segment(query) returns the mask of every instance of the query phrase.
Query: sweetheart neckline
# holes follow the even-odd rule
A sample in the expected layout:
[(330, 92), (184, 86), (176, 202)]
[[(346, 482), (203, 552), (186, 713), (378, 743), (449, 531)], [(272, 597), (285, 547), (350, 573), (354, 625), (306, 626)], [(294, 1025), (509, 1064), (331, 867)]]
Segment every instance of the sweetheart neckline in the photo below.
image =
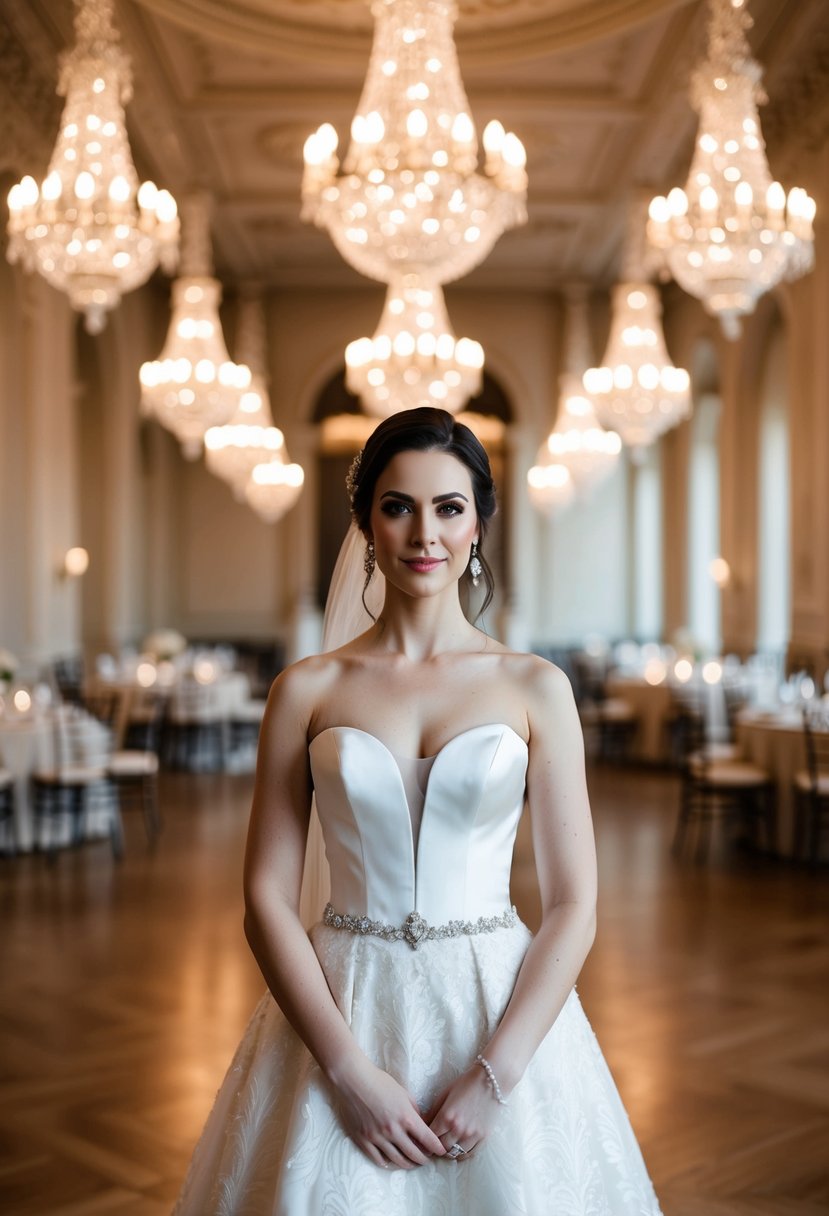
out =
[(509, 724), (500, 722), (492, 722), (478, 724), (466, 729), (451, 737), (438, 751), (427, 757), (417, 757), (405, 756), (395, 752), (379, 737), (361, 728), (346, 724), (327, 727), (317, 733), (308, 745), (309, 750), (316, 741), (326, 734), (338, 730), (345, 730), (363, 735), (375, 741), (394, 759), (413, 760), (436, 760), (447, 748), (458, 740), (468, 735), (482, 730), (500, 727), (509, 732), (529, 751), (529, 746), (526, 740), (513, 728)]

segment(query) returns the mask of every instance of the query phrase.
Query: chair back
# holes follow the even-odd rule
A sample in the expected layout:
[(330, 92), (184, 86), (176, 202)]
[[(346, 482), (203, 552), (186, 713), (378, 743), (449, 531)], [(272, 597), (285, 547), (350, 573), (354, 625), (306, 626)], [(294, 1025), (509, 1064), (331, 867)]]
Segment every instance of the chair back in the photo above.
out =
[(224, 711), (221, 701), (221, 693), (217, 682), (203, 684), (194, 679), (185, 677), (176, 686), (173, 693), (171, 707), (171, 718), (177, 722), (208, 722), (221, 720)]
[(75, 766), (86, 768), (105, 768), (112, 750), (112, 733), (106, 726), (91, 715), (75, 706), (63, 706), (55, 713), (55, 761), (57, 770)]
[(824, 789), (829, 777), (829, 707), (806, 707), (803, 712), (803, 721), (808, 774), (812, 791), (817, 796), (822, 784)]

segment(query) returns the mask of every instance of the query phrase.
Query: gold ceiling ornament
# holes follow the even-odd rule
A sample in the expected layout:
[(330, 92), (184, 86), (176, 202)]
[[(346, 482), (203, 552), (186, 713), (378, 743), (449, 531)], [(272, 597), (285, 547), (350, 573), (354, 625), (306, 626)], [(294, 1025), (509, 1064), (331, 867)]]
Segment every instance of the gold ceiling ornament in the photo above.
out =
[(176, 436), (187, 459), (196, 459), (201, 453), (205, 433), (210, 427), (226, 423), (237, 413), (244, 393), (250, 388), (251, 374), (248, 366), (231, 361), (226, 347), (219, 314), (222, 286), (212, 275), (212, 259), (209, 226), (209, 205), (205, 195), (193, 195), (184, 202), (183, 213), (181, 272), (173, 284), (171, 318), (166, 340), (159, 359), (142, 364), (139, 375), (142, 388), (141, 405), (143, 414), (155, 417)]
[(484, 354), (481, 344), (468, 338), (457, 339), (452, 331), (440, 285), (414, 272), (396, 276), (388, 287), (384, 309), (379, 326), (372, 338), (364, 337), (349, 343), (345, 351), (347, 389), (359, 396), (367, 413), (380, 417), (423, 405), (437, 405), (455, 414), (481, 389)]
[[(253, 505), (262, 518), (270, 522), (280, 517), (295, 502), (305, 476), (300, 466), (290, 464), (283, 433), (273, 423), (266, 373), (266, 344), (265, 321), (261, 291), (248, 289), (239, 302), (235, 349), (242, 362), (251, 369), (251, 382), (241, 396), (237, 411), (227, 424), (208, 428), (204, 436), (205, 462), (210, 471), (227, 482), (237, 500)], [(271, 463), (290, 467), (292, 481), (264, 481), (254, 495), (254, 503), (249, 503), (248, 490), (256, 466)]]
[(685, 190), (677, 187), (651, 201), (648, 234), (654, 246), (662, 252), (672, 275), (684, 289), (701, 300), (708, 311), (720, 319), (725, 335), (732, 339), (740, 336), (740, 318), (753, 312), (758, 298), (782, 280), (797, 278), (812, 269), (815, 204), (803, 188), (795, 187), (786, 194), (781, 184), (771, 179), (757, 109), (766, 99), (761, 83), (762, 68), (751, 56), (746, 34), (752, 23), (745, 0), (709, 0), (708, 53), (692, 77), (691, 102), (700, 117), (695, 150)]
[(304, 150), (303, 217), (328, 231), (341, 256), (363, 275), (387, 283), (400, 273), (417, 272), (439, 285), (463, 276), (483, 261), (502, 232), (526, 221), (526, 158), (522, 142), (494, 119), (484, 131), (484, 172), (478, 170), (478, 140), (459, 70), (453, 34), (456, 11), (454, 0), (373, 0), (374, 39), (363, 92), (351, 128), (351, 142), (341, 167), (337, 155), (338, 135), (327, 122), (307, 139)]
[(603, 426), (616, 432), (637, 461), (647, 446), (691, 414), (690, 378), (686, 369), (674, 367), (667, 350), (661, 319), (662, 305), (658, 288), (649, 280), (658, 263), (658, 256), (646, 243), (647, 199), (641, 194), (629, 207), (627, 233), (622, 259), (622, 281), (613, 288), (610, 333), (601, 366), (588, 368), (583, 377), (584, 391), (592, 400), (599, 420)]
[(126, 133), (124, 107), (133, 95), (129, 57), (121, 50), (113, 20), (113, 0), (75, 0), (75, 45), (62, 55), (57, 92), (66, 98), (59, 131), (46, 177), (40, 185), (29, 174), (9, 191), (9, 260), (39, 272), (49, 283), (68, 294), (72, 307), (84, 314), (87, 331), (97, 333), (104, 329), (107, 313), (119, 303), (122, 294), (144, 283), (159, 262), (169, 274), (176, 268), (179, 228), (176, 202), (170, 194), (148, 181), (139, 186)]
[(622, 445), (617, 433), (603, 429), (597, 418), (592, 403), (582, 388), (582, 377), (589, 359), (589, 335), (586, 288), (574, 284), (566, 290), (565, 370), (559, 378), (559, 399), (554, 427), (538, 451), (535, 464), (527, 474), (528, 493), (533, 504), (541, 513), (549, 514), (567, 505), (575, 498), (586, 499), (610, 473), (617, 463)]

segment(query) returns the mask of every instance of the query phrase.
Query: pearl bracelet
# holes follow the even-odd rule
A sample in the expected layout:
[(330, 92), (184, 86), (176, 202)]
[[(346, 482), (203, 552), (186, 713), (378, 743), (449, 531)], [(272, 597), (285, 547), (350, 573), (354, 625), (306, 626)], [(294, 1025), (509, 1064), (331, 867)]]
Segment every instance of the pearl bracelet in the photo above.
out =
[(503, 1095), (493, 1070), (487, 1059), (480, 1054), (478, 1054), (475, 1061), (480, 1064), (484, 1070), (491, 1086), (495, 1097), (498, 1103), (504, 1106), (509, 1105)]

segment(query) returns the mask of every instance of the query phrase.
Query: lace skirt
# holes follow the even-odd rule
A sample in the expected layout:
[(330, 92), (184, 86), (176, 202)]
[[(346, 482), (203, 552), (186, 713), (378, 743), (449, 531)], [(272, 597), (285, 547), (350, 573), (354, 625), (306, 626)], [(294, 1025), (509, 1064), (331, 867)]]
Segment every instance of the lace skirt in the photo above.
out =
[[(621, 1100), (574, 990), (503, 1110), (494, 1132), (467, 1162), (434, 1159), (413, 1170), (384, 1170), (374, 1165), (341, 1130), (332, 1092), (312, 1057), (268, 993), (258, 1005), (224, 1081), (193, 1158), (174, 1216), (659, 1216), (660, 1209)], [(316, 925), (310, 935), (333, 995), (365, 1054), (404, 1085), (424, 1111), (457, 1073), (465, 1071), (495, 1029), (508, 1002), (531, 935), (522, 923), (487, 934), (423, 943), (415, 952), (404, 942), (390, 942)]]

